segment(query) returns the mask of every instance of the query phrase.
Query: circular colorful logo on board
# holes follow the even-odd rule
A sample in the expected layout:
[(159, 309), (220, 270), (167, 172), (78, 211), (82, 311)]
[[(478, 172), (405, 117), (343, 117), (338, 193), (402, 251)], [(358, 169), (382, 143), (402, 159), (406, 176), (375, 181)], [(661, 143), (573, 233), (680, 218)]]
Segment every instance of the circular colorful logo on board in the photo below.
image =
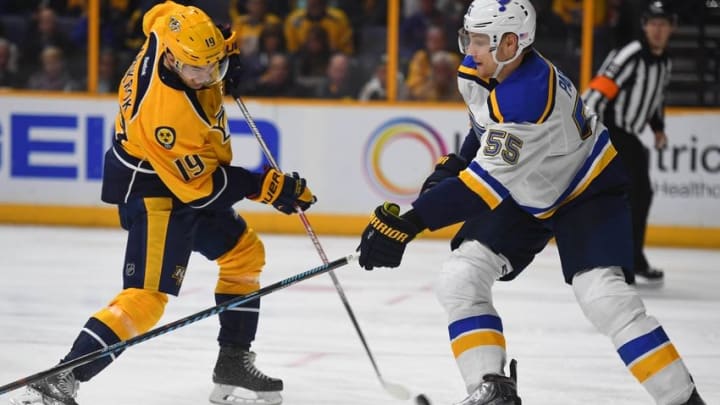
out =
[(426, 176), (430, 174), (437, 159), (447, 153), (447, 148), (442, 138), (436, 130), (422, 121), (414, 118), (404, 117), (390, 120), (384, 123), (374, 131), (367, 141), (364, 152), (364, 164), (366, 177), (372, 188), (384, 198), (397, 202), (410, 202), (415, 199)]

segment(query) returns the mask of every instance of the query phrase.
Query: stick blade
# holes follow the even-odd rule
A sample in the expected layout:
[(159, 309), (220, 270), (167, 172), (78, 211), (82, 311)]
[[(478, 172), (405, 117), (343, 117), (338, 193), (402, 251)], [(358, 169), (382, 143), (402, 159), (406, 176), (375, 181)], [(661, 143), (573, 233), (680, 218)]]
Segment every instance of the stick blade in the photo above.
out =
[(383, 387), (390, 395), (396, 399), (401, 400), (408, 400), (411, 398), (411, 394), (409, 390), (403, 386), (398, 384), (393, 383), (383, 380), (382, 383)]

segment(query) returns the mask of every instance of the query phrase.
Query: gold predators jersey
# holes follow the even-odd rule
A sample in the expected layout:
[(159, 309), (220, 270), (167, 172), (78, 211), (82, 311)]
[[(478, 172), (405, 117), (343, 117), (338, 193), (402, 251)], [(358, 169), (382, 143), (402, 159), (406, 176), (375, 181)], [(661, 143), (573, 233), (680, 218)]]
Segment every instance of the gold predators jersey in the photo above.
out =
[[(162, 63), (166, 47), (161, 40), (168, 18), (158, 18), (156, 11), (172, 11), (176, 4), (168, 2), (153, 9), (145, 18), (144, 25), (148, 38), (121, 81), (118, 94), (119, 110), (115, 123), (115, 143), (106, 154), (102, 200), (111, 203), (122, 203), (134, 196), (152, 197), (171, 196), (196, 208), (231, 204), (258, 191), (258, 181), (254, 175), (243, 168), (230, 166), (232, 154), (222, 95), (222, 82), (200, 90), (194, 90), (185, 85), (177, 74)], [(159, 22), (147, 25), (149, 14)]]

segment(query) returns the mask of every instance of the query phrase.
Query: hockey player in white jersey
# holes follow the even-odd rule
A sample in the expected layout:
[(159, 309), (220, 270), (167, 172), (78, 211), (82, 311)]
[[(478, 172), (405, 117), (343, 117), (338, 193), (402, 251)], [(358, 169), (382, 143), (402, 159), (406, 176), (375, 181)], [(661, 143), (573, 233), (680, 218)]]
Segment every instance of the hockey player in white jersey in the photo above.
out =
[(459, 37), (461, 51), (466, 55), (459, 69), (459, 89), (467, 105), (472, 128), (458, 155), (450, 154), (439, 161), (410, 210), (400, 215), (398, 206), (389, 202), (377, 207), (360, 239), (360, 264), (366, 269), (399, 266), (406, 246), (419, 232), (466, 221), (452, 242), (452, 253), (443, 265), (436, 292), (447, 313), (451, 346), (469, 395), (457, 405), (520, 405), (512, 363), (510, 376), (505, 376), (506, 350), (502, 321), (493, 304), (491, 289), (496, 280), (510, 281), (520, 274), (553, 236), (556, 240), (565, 281), (571, 286), (582, 311), (599, 332), (609, 337), (625, 365), (658, 405), (704, 404), (684, 363), (659, 322), (647, 314), (641, 298), (625, 281), (632, 264), (632, 247), (630, 213), (626, 198), (627, 180), (606, 129), (593, 113), (586, 109), (573, 83), (532, 47), (535, 37), (535, 12), (529, 0), (474, 0), (467, 10)]

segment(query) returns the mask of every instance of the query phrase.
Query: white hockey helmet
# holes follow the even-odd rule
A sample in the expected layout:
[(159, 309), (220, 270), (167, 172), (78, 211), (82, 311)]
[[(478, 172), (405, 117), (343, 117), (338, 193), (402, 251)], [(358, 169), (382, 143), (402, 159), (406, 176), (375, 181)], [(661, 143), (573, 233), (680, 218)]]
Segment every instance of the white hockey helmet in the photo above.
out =
[(496, 62), (495, 51), (504, 34), (513, 32), (518, 38), (518, 53), (507, 63), (516, 58), (526, 48), (532, 45), (535, 39), (536, 19), (536, 11), (529, 0), (474, 0), (470, 5), (464, 17), (463, 26), (460, 30), (458, 39), (460, 50), (465, 55), (469, 41), (469, 33), (485, 34), (489, 37), (490, 49)]

